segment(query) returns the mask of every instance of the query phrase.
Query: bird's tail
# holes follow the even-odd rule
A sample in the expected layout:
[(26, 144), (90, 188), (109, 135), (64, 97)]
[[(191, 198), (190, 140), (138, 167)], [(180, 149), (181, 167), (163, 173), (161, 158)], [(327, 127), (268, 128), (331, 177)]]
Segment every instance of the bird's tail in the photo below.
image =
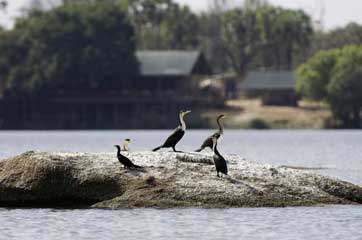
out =
[(142, 172), (147, 172), (145, 168), (141, 166), (137, 165), (134, 164), (133, 166), (128, 169), (139, 171)]
[(162, 147), (163, 146), (158, 146), (160, 147), (157, 147), (151, 151), (155, 152), (161, 149)]
[(193, 152), (200, 152), (204, 149), (202, 147), (198, 149)]

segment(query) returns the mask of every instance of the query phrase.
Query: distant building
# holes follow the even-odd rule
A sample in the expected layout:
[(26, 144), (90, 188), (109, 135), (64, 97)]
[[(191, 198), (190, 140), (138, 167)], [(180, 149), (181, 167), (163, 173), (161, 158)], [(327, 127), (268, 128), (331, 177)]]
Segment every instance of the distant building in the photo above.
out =
[(167, 128), (174, 127), (178, 120), (178, 113), (180, 109), (203, 110), (217, 106), (223, 106), (224, 99), (209, 95), (204, 95), (199, 87), (199, 82), (210, 75), (212, 71), (202, 52), (198, 51), (138, 51), (136, 55), (140, 64), (140, 75), (127, 81), (127, 87), (120, 89), (82, 91), (75, 89), (53, 93), (47, 95), (30, 97), (11, 92), (5, 93), (2, 101), (3, 109), (3, 120), (0, 124), (0, 128), (11, 129), (72, 129), (135, 128)]
[(205, 59), (204, 54), (200, 51), (138, 51), (136, 55), (140, 64), (140, 70), (141, 74), (133, 83), (133, 88), (139, 90), (144, 90), (154, 92), (161, 92), (168, 91), (184, 95), (189, 95), (198, 91), (198, 82), (207, 76), (212, 74), (211, 68)]
[(264, 105), (270, 105), (293, 106), (297, 106), (298, 96), (295, 90), (296, 78), (292, 71), (250, 71), (244, 80), (239, 84), (238, 89), (244, 94), (251, 97), (261, 97)]
[(218, 74), (213, 76), (213, 79), (217, 81), (222, 85), (224, 93), (224, 96), (228, 99), (235, 99), (239, 97), (237, 86), (241, 82), (241, 78), (235, 73), (231, 72), (225, 72), (227, 73)]

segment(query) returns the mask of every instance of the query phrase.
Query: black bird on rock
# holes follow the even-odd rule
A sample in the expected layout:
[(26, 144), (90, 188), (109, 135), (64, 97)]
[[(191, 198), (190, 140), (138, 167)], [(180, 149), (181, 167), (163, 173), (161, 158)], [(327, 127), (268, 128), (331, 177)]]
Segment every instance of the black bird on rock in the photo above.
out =
[(184, 120), (184, 116), (190, 113), (192, 111), (180, 111), (179, 115), (180, 123), (179, 125), (174, 131), (166, 140), (162, 145), (154, 149), (153, 150), (153, 151), (157, 151), (162, 148), (172, 148), (174, 152), (178, 152), (180, 151), (176, 151), (175, 147), (177, 143), (181, 140), (185, 133), (186, 129), (186, 125)]
[(221, 120), (226, 117), (226, 116), (222, 114), (220, 115), (219, 115), (217, 119), (217, 123), (219, 127), (218, 131), (214, 133), (214, 134), (210, 136), (204, 141), (202, 145), (199, 149), (195, 150), (195, 152), (200, 152), (204, 149), (208, 147), (212, 150), (213, 148), (213, 142), (212, 138), (215, 137), (219, 140), (220, 136), (221, 138), (224, 132), (224, 128), (222, 123)]
[(139, 169), (143, 168), (143, 167), (133, 164), (131, 160), (125, 156), (121, 154), (121, 147), (118, 145), (114, 145), (117, 149), (117, 157), (119, 161), (122, 165), (124, 165), (125, 168), (130, 169)]
[(213, 147), (213, 151), (214, 153), (213, 158), (217, 173), (217, 177), (220, 177), (219, 172), (220, 172), (223, 174), (228, 175), (228, 172), (226, 160), (224, 158), (219, 152), (217, 148), (217, 138), (215, 135), (213, 138), (212, 136)]

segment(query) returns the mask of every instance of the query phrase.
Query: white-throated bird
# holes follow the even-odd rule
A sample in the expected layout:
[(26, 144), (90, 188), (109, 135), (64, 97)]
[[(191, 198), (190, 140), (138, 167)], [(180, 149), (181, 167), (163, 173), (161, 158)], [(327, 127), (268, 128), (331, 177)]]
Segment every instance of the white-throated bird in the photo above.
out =
[(131, 140), (127, 138), (128, 139), (126, 139), (123, 141), (121, 151), (123, 151), (127, 152), (131, 149), (129, 149), (129, 145), (131, 142)]
[(153, 151), (157, 151), (162, 148), (172, 148), (174, 152), (178, 152), (175, 148), (176, 144), (181, 140), (185, 133), (186, 129), (186, 125), (184, 120), (184, 116), (190, 113), (192, 111), (183, 111), (181, 110), (179, 114), (180, 125), (179, 123), (179, 125), (174, 131), (166, 140), (162, 145), (154, 149), (153, 150)]

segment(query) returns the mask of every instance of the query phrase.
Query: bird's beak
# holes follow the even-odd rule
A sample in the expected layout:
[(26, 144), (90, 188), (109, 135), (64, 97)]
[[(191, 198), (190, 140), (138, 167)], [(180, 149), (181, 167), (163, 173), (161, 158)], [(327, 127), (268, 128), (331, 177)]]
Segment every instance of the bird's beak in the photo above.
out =
[(229, 116), (225, 115), (221, 118), (227, 118)]
[(192, 112), (189, 110), (187, 111), (185, 111), (184, 115), (186, 115)]

